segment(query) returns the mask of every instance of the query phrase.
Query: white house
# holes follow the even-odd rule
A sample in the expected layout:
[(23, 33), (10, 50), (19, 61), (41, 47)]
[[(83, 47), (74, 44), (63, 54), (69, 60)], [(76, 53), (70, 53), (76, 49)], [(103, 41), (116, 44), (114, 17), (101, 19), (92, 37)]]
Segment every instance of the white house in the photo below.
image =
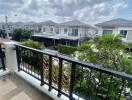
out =
[(132, 21), (130, 20), (129, 20), (118, 18), (119, 19), (115, 19), (108, 21), (97, 24), (94, 26), (98, 27), (98, 35), (107, 34), (107, 33), (111, 33), (116, 34), (121, 36), (119, 37), (123, 38), (121, 39), (127, 42), (132, 42)]
[(37, 32), (44, 34), (58, 34), (59, 32), (58, 24), (52, 21), (48, 20), (48, 21), (37, 23), (36, 26), (37, 26), (39, 31)]
[(95, 36), (96, 28), (94, 28), (94, 27), (87, 24), (81, 22), (77, 20), (73, 20), (71, 21), (70, 21), (62, 23), (56, 23), (52, 21), (48, 21), (39, 23), (38, 26), (40, 29), (41, 30), (40, 33), (37, 33), (33, 35), (34, 39), (37, 38), (39, 38), (35, 40), (39, 40), (47, 42), (48, 41), (53, 41), (53, 43), (47, 45), (52, 45), (52, 44), (56, 45), (56, 44), (61, 42), (62, 44), (67, 45), (79, 45), (80, 41), (81, 41), (88, 37), (92, 37)]
[(96, 29), (95, 28), (95, 27), (89, 25), (81, 22), (77, 20), (74, 20), (70, 21), (59, 24), (59, 33), (65, 36), (79, 37), (77, 38), (82, 39), (83, 39), (87, 37), (91, 37), (95, 36)]

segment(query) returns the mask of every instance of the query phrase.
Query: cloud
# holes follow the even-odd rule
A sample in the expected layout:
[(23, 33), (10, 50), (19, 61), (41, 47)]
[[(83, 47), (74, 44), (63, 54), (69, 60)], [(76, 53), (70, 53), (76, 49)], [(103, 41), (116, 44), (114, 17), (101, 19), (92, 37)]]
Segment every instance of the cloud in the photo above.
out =
[[(26, 17), (28, 22), (30, 20), (41, 21), (50, 19), (52, 20), (59, 21), (63, 21), (73, 19), (78, 19), (82, 21), (91, 23), (95, 23), (102, 20), (112, 18), (117, 14), (117, 12), (121, 10), (121, 9), (125, 9), (127, 7), (127, 3), (126, 0), (0, 0), (0, 16), (5, 15), (11, 16), (10, 19), (14, 21), (23, 20), (21, 21), (26, 21)], [(19, 16), (16, 19), (14, 16), (12, 16), (16, 14)], [(98, 21), (95, 21), (96, 20)]]

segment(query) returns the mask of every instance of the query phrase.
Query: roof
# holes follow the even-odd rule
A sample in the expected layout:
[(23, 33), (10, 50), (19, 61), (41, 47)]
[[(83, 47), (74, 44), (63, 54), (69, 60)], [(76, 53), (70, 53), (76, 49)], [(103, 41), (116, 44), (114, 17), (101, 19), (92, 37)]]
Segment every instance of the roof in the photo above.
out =
[(52, 26), (58, 25), (58, 24), (50, 20), (47, 21), (38, 23), (38, 25), (54, 25)]
[(132, 27), (132, 21), (130, 20), (120, 18), (116, 18), (118, 19), (115, 19), (108, 21), (97, 24), (94, 26), (101, 27), (112, 27), (110, 28), (119, 27)]
[(46, 34), (38, 33), (40, 34), (35, 34), (31, 36), (46, 38), (51, 39), (59, 39), (61, 38), (54, 34)]
[(73, 21), (63, 22), (65, 23), (60, 23), (60, 25), (65, 26), (73, 26), (82, 27), (95, 28), (93, 26), (86, 24), (77, 20), (71, 20)]
[(59, 40), (60, 39), (73, 40), (78, 40), (80, 38), (78, 37), (70, 36), (66, 36), (58, 34), (45, 34), (39, 33), (41, 34), (37, 34), (31, 35), (35, 37), (40, 37), (44, 38), (53, 39)]

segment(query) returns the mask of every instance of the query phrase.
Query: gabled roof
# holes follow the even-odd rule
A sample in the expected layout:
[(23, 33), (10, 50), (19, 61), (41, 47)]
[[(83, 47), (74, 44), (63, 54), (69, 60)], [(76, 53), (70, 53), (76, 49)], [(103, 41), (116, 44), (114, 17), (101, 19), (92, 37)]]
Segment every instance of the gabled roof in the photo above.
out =
[(112, 28), (119, 27), (132, 27), (132, 21), (130, 20), (120, 18), (116, 18), (118, 19), (115, 19), (108, 21), (97, 24), (94, 26), (101, 27), (108, 27)]
[(60, 25), (65, 26), (73, 26), (82, 27), (95, 28), (93, 26), (86, 24), (77, 20), (71, 20), (73, 21), (63, 22), (65, 23), (60, 23)]
[(38, 25), (54, 25), (52, 26), (58, 25), (58, 24), (50, 20), (47, 21), (38, 23)]

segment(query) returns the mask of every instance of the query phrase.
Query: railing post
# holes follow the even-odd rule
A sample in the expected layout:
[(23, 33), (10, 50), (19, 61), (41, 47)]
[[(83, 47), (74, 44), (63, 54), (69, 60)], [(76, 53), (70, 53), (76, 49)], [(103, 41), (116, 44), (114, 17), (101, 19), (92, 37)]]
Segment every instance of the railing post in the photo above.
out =
[(0, 46), (0, 53), (2, 66), (3, 70), (6, 70), (4, 60), (4, 53), (3, 53), (1, 45)]
[(69, 96), (69, 100), (74, 100), (73, 95), (72, 96), (74, 87), (75, 77), (75, 73), (76, 67), (75, 63), (72, 63), (71, 75), (70, 80), (70, 87)]
[(41, 82), (40, 86), (43, 86), (44, 84), (44, 78), (43, 74), (44, 76), (43, 71), (43, 54), (40, 54), (40, 72), (41, 78)]
[(18, 71), (20, 71), (20, 50), (18, 46), (16, 46), (16, 53), (17, 59)]
[(5, 57), (6, 61), (5, 59), (6, 65), (6, 66), (9, 70), (10, 72), (14, 72), (16, 68), (17, 69), (18, 68), (17, 61), (16, 53), (15, 46), (16, 43), (14, 42), (4, 42), (3, 45), (5, 49)]
[(49, 87), (48, 91), (51, 91), (52, 81), (52, 56), (49, 56)]
[(56, 96), (60, 97), (61, 96), (61, 92), (62, 84), (61, 85), (62, 81), (62, 67), (63, 61), (60, 57), (59, 62), (59, 71), (58, 84), (58, 95)]

